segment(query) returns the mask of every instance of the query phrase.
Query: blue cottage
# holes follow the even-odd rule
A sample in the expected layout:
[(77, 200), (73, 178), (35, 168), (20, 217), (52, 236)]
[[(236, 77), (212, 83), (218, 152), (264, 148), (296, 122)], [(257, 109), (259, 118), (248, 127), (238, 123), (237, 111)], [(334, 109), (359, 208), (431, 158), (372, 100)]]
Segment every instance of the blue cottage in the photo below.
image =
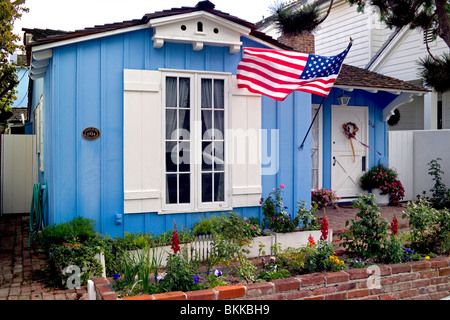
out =
[[(289, 212), (295, 215), (297, 202), (304, 199), (309, 205), (311, 189), (318, 187), (333, 188), (343, 199), (355, 197), (360, 191), (356, 181), (359, 174), (371, 166), (387, 159), (387, 134), (386, 121), (394, 110), (414, 94), (423, 94), (425, 89), (400, 81), (344, 65), (333, 90), (319, 109), (320, 98), (304, 92), (295, 92), (282, 102), (238, 88), (236, 82), (236, 68), (242, 57), (242, 47), (290, 49), (258, 31), (256, 25), (217, 10), (210, 1), (201, 1), (196, 6), (168, 10), (145, 15), (141, 19), (106, 25), (72, 32), (26, 29), (32, 87), (29, 108), (37, 143), (36, 148), (40, 182), (47, 182), (48, 200), (45, 219), (47, 224), (60, 223), (81, 216), (95, 220), (98, 232), (114, 236), (129, 232), (152, 232), (156, 234), (172, 229), (174, 221), (180, 226), (190, 227), (201, 218), (231, 210), (249, 217), (261, 217), (260, 199), (267, 196), (277, 186), (284, 184), (284, 200)], [(371, 148), (355, 143), (353, 152), (341, 126), (349, 121), (358, 126), (357, 139)], [(342, 106), (338, 99), (345, 93), (351, 101)], [(302, 146), (303, 140), (316, 113), (318, 116)]]

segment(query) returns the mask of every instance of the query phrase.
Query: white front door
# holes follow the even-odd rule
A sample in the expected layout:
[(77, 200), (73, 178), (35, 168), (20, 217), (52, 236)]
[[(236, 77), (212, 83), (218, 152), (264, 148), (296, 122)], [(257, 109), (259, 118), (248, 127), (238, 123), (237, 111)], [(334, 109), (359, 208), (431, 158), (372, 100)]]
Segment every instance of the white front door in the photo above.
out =
[[(363, 191), (359, 186), (359, 178), (366, 169), (368, 162), (368, 149), (360, 143), (368, 144), (368, 108), (364, 107), (332, 106), (332, 164), (332, 188), (341, 199), (348, 199), (353, 198), (358, 194)], [(342, 126), (348, 123), (354, 123), (358, 129), (356, 133), (356, 139), (349, 139)], [(354, 132), (353, 126), (349, 126), (350, 133)]]

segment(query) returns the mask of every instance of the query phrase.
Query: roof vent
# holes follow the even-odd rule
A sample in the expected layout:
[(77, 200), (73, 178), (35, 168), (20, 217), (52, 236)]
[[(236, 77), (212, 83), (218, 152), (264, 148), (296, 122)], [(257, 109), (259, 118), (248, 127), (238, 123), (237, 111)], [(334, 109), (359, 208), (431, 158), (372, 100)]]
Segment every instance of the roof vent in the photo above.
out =
[(204, 9), (208, 9), (213, 10), (215, 7), (215, 5), (211, 2), (208, 0), (204, 1), (201, 1), (197, 3), (196, 8), (203, 10)]

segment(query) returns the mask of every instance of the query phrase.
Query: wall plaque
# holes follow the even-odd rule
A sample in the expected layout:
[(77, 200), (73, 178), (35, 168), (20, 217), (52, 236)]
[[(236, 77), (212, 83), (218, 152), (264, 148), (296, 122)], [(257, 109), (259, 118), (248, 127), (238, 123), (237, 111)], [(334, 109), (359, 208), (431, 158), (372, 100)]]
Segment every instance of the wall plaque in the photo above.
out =
[(91, 141), (97, 140), (101, 135), (100, 130), (94, 127), (87, 127), (82, 131), (82, 135), (84, 139)]

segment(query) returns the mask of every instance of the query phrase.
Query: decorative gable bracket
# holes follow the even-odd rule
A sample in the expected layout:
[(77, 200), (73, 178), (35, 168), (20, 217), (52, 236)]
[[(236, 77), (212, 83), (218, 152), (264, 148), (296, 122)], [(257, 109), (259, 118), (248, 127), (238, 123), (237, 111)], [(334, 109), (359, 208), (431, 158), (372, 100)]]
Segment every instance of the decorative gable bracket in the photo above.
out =
[(153, 19), (149, 21), (149, 26), (153, 28), (154, 32), (152, 39), (155, 48), (162, 48), (165, 42), (180, 43), (191, 43), (194, 51), (199, 51), (203, 49), (204, 45), (219, 46), (223, 47), (228, 46), (231, 54), (239, 52), (242, 45), (241, 36), (250, 34), (251, 29), (204, 11), (195, 12)]

